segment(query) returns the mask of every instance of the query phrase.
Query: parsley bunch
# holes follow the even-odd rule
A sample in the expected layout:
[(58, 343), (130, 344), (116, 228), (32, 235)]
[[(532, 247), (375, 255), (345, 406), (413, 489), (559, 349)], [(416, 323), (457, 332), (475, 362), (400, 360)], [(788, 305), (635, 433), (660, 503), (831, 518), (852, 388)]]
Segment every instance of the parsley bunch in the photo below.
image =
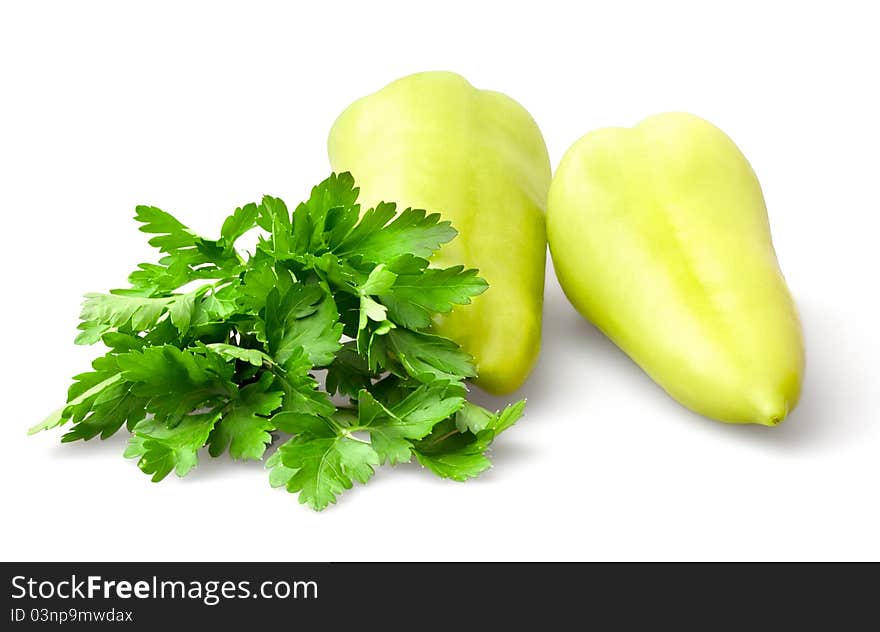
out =
[[(465, 380), (475, 375), (472, 359), (452, 340), (429, 333), (433, 314), (446, 312), (488, 289), (475, 270), (429, 267), (428, 258), (457, 232), (437, 215), (384, 203), (361, 213), (353, 177), (345, 173), (328, 177), (291, 214), (282, 200), (268, 196), (239, 208), (222, 223), (219, 240), (201, 238), (169, 214), (155, 207), (139, 206), (135, 218), (163, 255), (158, 263), (141, 264), (129, 277), (131, 287), (85, 297), (77, 344), (104, 343), (109, 350), (93, 362), (92, 371), (75, 376), (65, 406), (30, 432), (72, 423), (62, 442), (110, 437), (124, 426), (131, 434), (124, 456), (138, 459), (139, 468), (158, 482), (173, 471), (181, 477), (195, 467), (202, 447), (213, 457), (228, 451), (233, 459), (261, 459), (276, 437), (292, 435), (266, 459), (271, 484), (299, 494), (299, 501), (321, 511), (355, 481), (366, 483), (380, 464), (409, 462), (413, 458), (441, 477), (464, 481), (491, 466), (485, 452), (496, 435), (512, 425), (522, 413), (522, 400), (495, 414), (466, 400)], [(236, 250), (236, 241), (252, 230), (262, 231), (253, 255)]]

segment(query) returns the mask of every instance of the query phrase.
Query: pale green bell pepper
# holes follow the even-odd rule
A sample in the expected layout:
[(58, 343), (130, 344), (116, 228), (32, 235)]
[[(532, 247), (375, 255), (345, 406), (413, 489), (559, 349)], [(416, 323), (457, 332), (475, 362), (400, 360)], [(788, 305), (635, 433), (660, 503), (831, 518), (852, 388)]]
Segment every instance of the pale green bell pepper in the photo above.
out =
[(434, 330), (458, 342), (475, 358), (479, 385), (497, 395), (515, 391), (527, 377), (537, 357), (540, 344), (546, 245), (544, 213), (551, 172), (546, 147), (539, 129), (527, 111), (515, 101), (501, 93), (477, 89), (459, 75), (447, 72), (427, 72), (405, 77), (353, 103), (339, 116), (330, 133), (328, 145), (331, 164), (335, 172), (351, 171), (361, 191), (361, 200), (365, 207), (384, 200), (439, 213), (459, 231), (459, 236), (444, 248), (432, 263), (442, 267), (459, 264), (477, 269), (490, 284), (489, 290), (469, 305), (461, 306), (435, 320)]

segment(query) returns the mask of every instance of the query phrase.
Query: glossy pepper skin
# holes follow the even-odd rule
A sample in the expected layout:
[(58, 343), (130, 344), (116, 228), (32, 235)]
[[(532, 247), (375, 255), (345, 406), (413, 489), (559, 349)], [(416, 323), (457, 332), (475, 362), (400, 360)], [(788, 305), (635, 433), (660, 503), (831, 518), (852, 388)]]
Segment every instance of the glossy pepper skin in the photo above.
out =
[(776, 260), (761, 187), (748, 161), (728, 136), (706, 121), (687, 113), (653, 115), (632, 128), (608, 128), (588, 133), (567, 151), (554, 177), (548, 201), (548, 235), (554, 266), (562, 287), (574, 306), (617, 344), (675, 399), (698, 413), (725, 422), (776, 425), (795, 407), (799, 397), (804, 366), (803, 337), (796, 308)]
[(402, 78), (352, 104), (338, 117), (329, 135), (328, 148), (332, 167), (336, 172), (351, 171), (361, 191), (361, 202), (365, 209), (382, 200), (397, 202), (400, 208), (413, 207), (439, 213), (459, 231), (458, 237), (444, 247), (432, 263), (441, 267), (460, 264), (479, 270), (491, 287), (471, 303), (435, 320), (434, 331), (456, 341), (475, 358), (478, 374), (477, 385), (494, 394), (507, 394), (517, 389), (527, 377), (539, 353), (546, 249), (544, 212), (551, 173), (545, 142), (535, 122), (524, 108), (504, 94), (475, 88), (461, 76), (447, 72), (425, 72)]

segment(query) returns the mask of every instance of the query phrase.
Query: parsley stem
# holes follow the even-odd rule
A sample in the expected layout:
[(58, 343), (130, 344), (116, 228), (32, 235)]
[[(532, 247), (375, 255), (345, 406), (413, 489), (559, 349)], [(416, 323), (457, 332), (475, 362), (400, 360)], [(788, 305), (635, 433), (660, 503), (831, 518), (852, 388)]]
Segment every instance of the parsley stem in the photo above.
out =
[(460, 432), (458, 429), (455, 429), (439, 437), (430, 443), (429, 446), (433, 446), (450, 437)]
[(352, 430), (348, 429), (341, 429), (341, 433), (345, 438), (365, 444), (370, 445), (371, 442), (360, 438), (354, 435)]

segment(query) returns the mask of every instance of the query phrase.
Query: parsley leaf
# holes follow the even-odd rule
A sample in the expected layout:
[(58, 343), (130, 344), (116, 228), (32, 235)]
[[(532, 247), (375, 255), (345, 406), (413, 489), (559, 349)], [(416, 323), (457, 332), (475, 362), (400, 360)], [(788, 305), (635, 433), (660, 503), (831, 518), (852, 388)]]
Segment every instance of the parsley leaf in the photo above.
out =
[(520, 418), (526, 401), (522, 400), (493, 415), (484, 409), (480, 413), (489, 417), (482, 430), (475, 433), (468, 430), (461, 430), (455, 421), (448, 419), (434, 427), (432, 434), (415, 445), (414, 450), (418, 460), (422, 465), (441, 477), (459, 481), (463, 481), (476, 476), (490, 467), (491, 463), (485, 453), (497, 435), (511, 426)]
[(317, 253), (326, 247), (332, 250), (351, 230), (356, 224), (359, 213), (359, 205), (355, 204), (359, 192), (354, 186), (354, 180), (350, 174), (344, 173), (339, 175), (333, 174), (326, 180), (312, 189), (309, 199), (298, 206), (293, 215), (294, 252), (298, 254)]
[(89, 440), (99, 435), (104, 440), (116, 432), (125, 424), (130, 430), (139, 422), (144, 419), (146, 412), (144, 399), (136, 395), (132, 392), (130, 384), (122, 382), (103, 389), (91, 404), (88, 416), (82, 417), (67, 433), (62, 436), (62, 442), (69, 442), (79, 440)]
[(172, 471), (182, 478), (198, 463), (198, 451), (206, 442), (219, 416), (215, 411), (208, 413), (189, 415), (178, 424), (170, 427), (155, 419), (145, 420), (136, 425), (124, 455), (128, 458), (138, 458), (138, 466), (156, 482), (162, 480)]
[(237, 399), (233, 401), (214, 427), (209, 439), (209, 454), (216, 457), (228, 448), (233, 459), (260, 459), (271, 440), (269, 432), (275, 428), (267, 416), (281, 406), (284, 394), (281, 390), (271, 389), (272, 375), (265, 372), (259, 382), (250, 384), (240, 389)]
[(185, 226), (170, 214), (156, 207), (141, 205), (136, 207), (135, 220), (144, 224), (139, 228), (143, 232), (156, 235), (148, 241), (153, 246), (166, 253), (173, 252), (185, 249), (195, 248), (199, 240), (198, 236), (194, 234)]
[(342, 326), (338, 321), (339, 316), (332, 298), (326, 294), (317, 286), (296, 284), (282, 298), (276, 288), (271, 291), (266, 300), (262, 326), (269, 354), (282, 366), (290, 372), (301, 373), (315, 366), (325, 366), (330, 364), (341, 345)]
[(452, 240), (458, 234), (448, 221), (440, 221), (440, 214), (428, 214), (423, 210), (407, 209), (402, 212), (392, 221), (396, 212), (396, 205), (392, 203), (379, 203), (376, 208), (365, 211), (361, 220), (335, 251), (337, 255), (347, 257), (359, 256), (368, 261), (379, 263), (389, 261), (407, 254), (419, 257), (429, 257), (443, 244)]
[(416, 329), (428, 327), (431, 323), (431, 316), (435, 313), (449, 313), (455, 305), (466, 305), (471, 302), (471, 298), (480, 294), (488, 288), (486, 281), (477, 276), (477, 271), (472, 269), (464, 270), (463, 266), (455, 266), (444, 269), (431, 269), (423, 270), (416, 274), (399, 275), (385, 291), (379, 292), (381, 300), (387, 307), (391, 319), (405, 327)]
[(250, 203), (242, 207), (237, 208), (223, 223), (221, 230), (221, 241), (227, 247), (232, 247), (239, 238), (253, 228), (259, 215), (259, 208), (255, 203)]
[(408, 375), (422, 382), (430, 382), (436, 379), (443, 379), (453, 381), (475, 376), (475, 370), (470, 356), (460, 349), (455, 342), (439, 336), (402, 329), (393, 329), (381, 338), (389, 352), (397, 359)]
[(232, 381), (232, 367), (218, 354), (211, 352), (202, 355), (198, 349), (182, 350), (169, 344), (120, 355), (117, 360), (124, 379), (132, 384), (132, 392), (146, 400), (145, 409), (155, 416), (154, 420), (174, 426), (186, 415), (204, 407), (208, 407), (234, 396), (238, 389)]
[(283, 485), (291, 492), (299, 492), (299, 501), (320, 511), (336, 501), (337, 495), (352, 487), (354, 481), (366, 483), (374, 472), (374, 467), (381, 463), (373, 447), (356, 440), (340, 436), (326, 437), (310, 437), (300, 435), (279, 447), (276, 458), (267, 464), (275, 470), (279, 465), (285, 469), (274, 474), (271, 481), (277, 486)]
[(360, 391), (358, 399), (358, 427), (369, 432), (372, 446), (383, 461), (387, 461), (391, 463), (408, 462), (412, 455), (411, 440), (420, 439), (431, 433), (434, 426), (456, 412), (464, 402), (463, 396), (457, 392), (449, 383), (437, 382), (429, 385), (422, 385), (400, 402), (388, 409), (380, 403), (366, 390)]
[(29, 429), (29, 434), (57, 427), (68, 421), (78, 407), (84, 407), (84, 412), (78, 416), (83, 419), (89, 411), (96, 398), (105, 390), (112, 387), (122, 379), (121, 373), (114, 373), (105, 378), (100, 372), (75, 375), (76, 381), (70, 390), (72, 394), (66, 406), (52, 413), (40, 423), (35, 425)]

